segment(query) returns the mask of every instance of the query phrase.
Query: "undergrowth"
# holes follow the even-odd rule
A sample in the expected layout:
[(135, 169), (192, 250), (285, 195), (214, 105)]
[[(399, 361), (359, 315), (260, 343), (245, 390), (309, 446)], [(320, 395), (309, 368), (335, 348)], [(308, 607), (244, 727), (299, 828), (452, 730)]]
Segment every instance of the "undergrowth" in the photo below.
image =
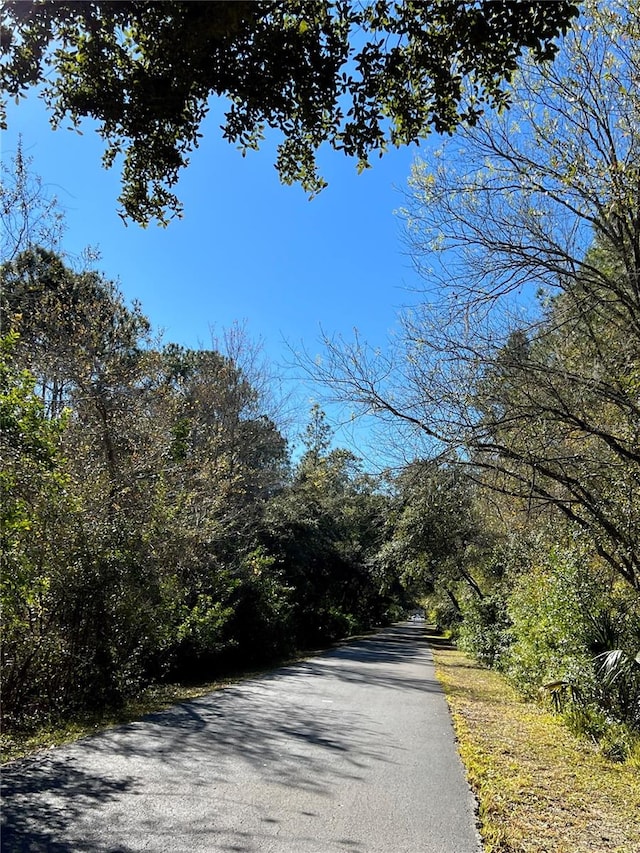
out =
[(480, 829), (486, 853), (637, 853), (640, 849), (640, 751), (634, 746), (625, 762), (618, 761), (619, 755), (608, 756), (589, 738), (570, 731), (560, 718), (533, 703), (523, 702), (502, 675), (485, 669), (438, 637), (431, 637), (438, 677), (444, 687), (453, 716), (460, 752), (471, 785), (478, 799)]

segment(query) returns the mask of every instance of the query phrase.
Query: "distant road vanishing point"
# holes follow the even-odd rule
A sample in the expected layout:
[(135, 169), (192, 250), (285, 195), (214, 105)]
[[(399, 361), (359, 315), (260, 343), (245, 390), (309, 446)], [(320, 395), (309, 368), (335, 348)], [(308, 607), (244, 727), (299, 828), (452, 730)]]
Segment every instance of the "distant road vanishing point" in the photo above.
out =
[(134, 722), (6, 766), (3, 772), (2, 851), (116, 853), (187, 853), (225, 851), (253, 853), (479, 853), (481, 848), (475, 824), (474, 803), (457, 753), (448, 707), (434, 673), (432, 658), (421, 623), (402, 623), (371, 636)]

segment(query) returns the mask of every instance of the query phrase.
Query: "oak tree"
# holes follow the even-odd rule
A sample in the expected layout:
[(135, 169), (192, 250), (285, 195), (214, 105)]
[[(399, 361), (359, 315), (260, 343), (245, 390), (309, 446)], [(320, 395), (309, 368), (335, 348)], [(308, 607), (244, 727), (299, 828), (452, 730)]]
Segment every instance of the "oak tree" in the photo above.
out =
[(325, 184), (316, 167), (316, 152), (324, 142), (358, 160), (359, 168), (366, 167), (372, 154), (420, 140), (432, 129), (449, 134), (461, 123), (474, 123), (487, 107), (502, 107), (509, 101), (507, 86), (525, 49), (540, 63), (553, 57), (558, 47), (554, 40), (568, 29), (579, 9), (571, 2), (484, 0), (463, 3), (451, 0), (355, 3), (338, 0), (266, 0), (259, 2), (153, 2), (146, 0), (123, 2), (27, 2), (11, 0), (3, 5), (1, 80), (4, 93), (19, 100), (31, 86), (39, 86), (56, 128), (66, 117), (77, 127), (85, 117), (95, 119), (106, 145), (103, 161), (109, 167), (123, 154), (121, 205), (126, 216), (144, 225), (154, 218), (164, 222), (181, 209), (172, 188), (201, 136), (200, 129), (212, 96), (224, 96), (228, 103), (222, 135), (244, 151), (258, 147), (268, 127), (283, 135), (275, 162), (283, 182), (300, 182), (307, 192), (316, 193)]

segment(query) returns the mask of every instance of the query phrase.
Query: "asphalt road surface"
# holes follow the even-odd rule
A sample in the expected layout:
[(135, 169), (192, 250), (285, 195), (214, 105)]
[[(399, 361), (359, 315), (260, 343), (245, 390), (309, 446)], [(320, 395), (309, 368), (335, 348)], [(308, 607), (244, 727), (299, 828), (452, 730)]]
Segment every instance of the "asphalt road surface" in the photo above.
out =
[(89, 851), (93, 853), (240, 851), (246, 853), (477, 853), (480, 848), (475, 826), (474, 803), (457, 754), (447, 705), (436, 678), (421, 623), (402, 623), (366, 640), (361, 640), (115, 729), (7, 766), (3, 772), (2, 851)]

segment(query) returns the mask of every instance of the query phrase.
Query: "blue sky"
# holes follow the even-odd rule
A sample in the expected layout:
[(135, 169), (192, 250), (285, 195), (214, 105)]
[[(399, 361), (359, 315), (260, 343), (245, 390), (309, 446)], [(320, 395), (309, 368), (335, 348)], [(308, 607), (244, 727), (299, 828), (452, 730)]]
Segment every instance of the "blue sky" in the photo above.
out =
[[(89, 124), (82, 126), (83, 135), (63, 128), (52, 131), (45, 108), (34, 94), (9, 109), (9, 130), (2, 135), (2, 158), (7, 164), (15, 151), (18, 134), (22, 135), (24, 152), (33, 159), (32, 169), (58, 198), (66, 214), (65, 250), (75, 255), (90, 244), (101, 252), (97, 267), (110, 278), (117, 279), (127, 299), (138, 299), (156, 330), (163, 329), (165, 340), (189, 346), (210, 345), (210, 326), (218, 332), (236, 322), (246, 323), (248, 337), (262, 340), (266, 356), (277, 365), (291, 360), (290, 346), (320, 353), (319, 331), (350, 336), (355, 326), (369, 343), (383, 347), (400, 306), (410, 301), (410, 288), (418, 283), (399, 238), (400, 222), (394, 211), (402, 205), (402, 194), (416, 150), (394, 149), (359, 176), (354, 162), (331, 150), (321, 157), (323, 175), (329, 182), (328, 188), (310, 202), (300, 187), (283, 187), (274, 168), (275, 142), (266, 142), (260, 152), (251, 152), (245, 157), (220, 137), (221, 108), (215, 105), (203, 128), (204, 136), (176, 190), (184, 206), (184, 218), (162, 228), (152, 224), (147, 230), (131, 222), (127, 228), (118, 214), (119, 167), (106, 171), (101, 164), (102, 142)], [(311, 388), (299, 386), (298, 393), (305, 420), (309, 399), (321, 396)]]

